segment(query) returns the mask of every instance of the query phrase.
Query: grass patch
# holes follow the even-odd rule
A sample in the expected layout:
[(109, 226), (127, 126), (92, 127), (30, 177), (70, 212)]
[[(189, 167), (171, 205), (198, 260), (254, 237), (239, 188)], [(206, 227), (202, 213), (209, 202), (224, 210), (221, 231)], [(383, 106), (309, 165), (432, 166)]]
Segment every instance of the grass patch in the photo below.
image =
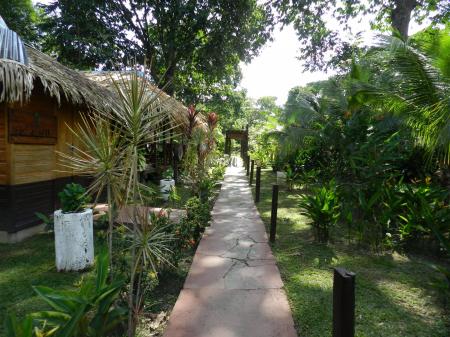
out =
[[(33, 292), (32, 285), (42, 285), (61, 290), (75, 290), (84, 278), (95, 276), (95, 269), (83, 272), (57, 272), (55, 264), (54, 237), (52, 233), (43, 233), (16, 244), (0, 244), (0, 337), (5, 335), (3, 327), (7, 313), (15, 313), (19, 319), (30, 313), (50, 309), (48, 305)], [(150, 292), (146, 301), (144, 317), (149, 317), (162, 311), (167, 312), (171, 311), (178, 297), (188, 273), (195, 251), (191, 249), (185, 249), (177, 264), (176, 268), (168, 268), (160, 274), (158, 285)], [(192, 195), (191, 189), (185, 186), (176, 186), (181, 199), (173, 206), (161, 200), (153, 207), (163, 207), (184, 208), (185, 203)], [(102, 231), (101, 235), (96, 235), (95, 252), (97, 252), (106, 246), (106, 234)], [(212, 194), (216, 196), (220, 189), (216, 188)], [(165, 328), (163, 323), (161, 329)], [(151, 336), (156, 336), (153, 332)]]
[(82, 278), (91, 275), (93, 272), (77, 273), (58, 273), (55, 266), (54, 243), (53, 234), (41, 234), (33, 237), (20, 243), (14, 244), (0, 244), (0, 335), (3, 335), (3, 325), (7, 312), (14, 312), (18, 317), (22, 317), (29, 313), (37, 311), (49, 309), (49, 307), (33, 292), (32, 285), (43, 285), (58, 289), (74, 289), (76, 284), (80, 282)]
[[(43, 285), (57, 289), (74, 290), (84, 277), (93, 277), (95, 273), (94, 269), (84, 272), (57, 272), (55, 267), (54, 238), (52, 232), (38, 235), (16, 244), (0, 244), (0, 336), (4, 336), (3, 323), (8, 313), (14, 313), (20, 318), (32, 312), (50, 309), (48, 305), (33, 292), (32, 285)], [(157, 313), (171, 310), (183, 285), (193, 258), (194, 250), (188, 249), (183, 252), (176, 269), (168, 269), (161, 275), (158, 286), (149, 294), (146, 304), (146, 314)], [(102, 239), (97, 239), (95, 245), (96, 252), (107, 243)]]
[[(379, 255), (375, 255), (356, 247), (339, 243), (324, 245), (315, 243), (312, 238), (312, 232), (307, 219), (301, 215), (298, 205), (300, 190), (289, 192), (285, 186), (280, 186), (277, 231), (277, 240), (273, 248), (291, 306), (298, 333), (303, 337), (316, 337), (331, 336), (332, 322), (332, 289), (333, 267), (341, 266), (356, 273), (356, 336), (361, 337), (417, 337), (422, 336), (445, 337), (449, 335), (450, 324), (448, 314), (444, 307), (444, 302), (435, 286), (436, 282), (442, 281), (442, 276), (430, 267), (430, 262), (423, 257), (401, 255), (396, 253)], [(263, 170), (261, 177), (261, 200), (257, 207), (267, 227), (270, 222), (272, 184), (276, 183), (276, 176), (270, 170)]]

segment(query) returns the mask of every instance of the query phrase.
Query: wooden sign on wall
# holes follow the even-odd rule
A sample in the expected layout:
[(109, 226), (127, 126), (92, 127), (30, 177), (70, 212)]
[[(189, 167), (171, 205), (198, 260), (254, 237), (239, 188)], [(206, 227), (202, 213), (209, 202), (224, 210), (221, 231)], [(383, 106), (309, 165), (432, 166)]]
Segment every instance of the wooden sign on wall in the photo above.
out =
[(54, 145), (57, 141), (57, 121), (56, 117), (47, 113), (23, 111), (24, 110), (10, 110), (8, 114), (8, 134), (10, 143), (21, 144), (33, 144)]

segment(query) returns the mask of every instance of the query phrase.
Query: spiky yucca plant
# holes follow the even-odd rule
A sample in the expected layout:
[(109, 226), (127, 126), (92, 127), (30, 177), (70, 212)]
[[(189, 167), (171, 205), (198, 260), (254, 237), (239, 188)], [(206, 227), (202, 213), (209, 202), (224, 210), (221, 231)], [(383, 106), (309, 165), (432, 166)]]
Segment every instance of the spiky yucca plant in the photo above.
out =
[(164, 97), (161, 90), (153, 86), (145, 76), (140, 76), (136, 70), (113, 81), (113, 85), (118, 98), (112, 108), (102, 112), (104, 116), (116, 127), (124, 140), (124, 158), (123, 165), (126, 178), (125, 195), (126, 203), (131, 205), (134, 211), (131, 218), (132, 232), (132, 243), (130, 247), (131, 256), (130, 275), (130, 284), (128, 296), (129, 313), (128, 322), (128, 337), (134, 337), (140, 304), (139, 297), (141, 286), (141, 278), (136, 276), (139, 261), (136, 248), (139, 235), (139, 216), (137, 207), (142, 201), (139, 185), (139, 167), (140, 151), (149, 144), (166, 140), (172, 136), (171, 130), (178, 126), (171, 124), (171, 115), (172, 107), (169, 99)]
[(72, 145), (72, 154), (68, 154), (63, 152), (58, 152), (61, 159), (61, 165), (69, 169), (74, 173), (78, 175), (85, 175), (93, 177), (93, 181), (87, 191), (89, 193), (95, 195), (95, 204), (100, 196), (106, 189), (107, 194), (108, 212), (108, 242), (110, 275), (112, 275), (112, 262), (113, 242), (112, 242), (114, 218), (114, 210), (122, 201), (121, 194), (124, 178), (124, 171), (122, 164), (124, 159), (123, 146), (123, 142), (118, 131), (105, 119), (97, 112), (92, 112), (86, 115), (81, 115), (81, 123), (76, 124), (74, 128), (68, 127), (79, 145)]
[[(142, 295), (141, 279), (142, 268), (137, 267), (141, 262), (140, 251), (153, 252), (156, 259), (161, 257), (154, 248), (163, 249), (167, 242), (165, 239), (155, 246), (155, 241), (162, 238), (159, 232), (151, 232), (143, 241), (141, 228), (142, 218), (137, 211), (138, 205), (143, 202), (142, 186), (139, 182), (139, 168), (142, 150), (149, 144), (166, 140), (175, 135), (173, 131), (177, 126), (173, 121), (172, 114), (172, 101), (162, 94), (161, 90), (151, 84), (147, 78), (136, 71), (132, 71), (111, 80), (117, 99), (103, 109), (95, 111), (87, 117), (83, 117), (83, 123), (72, 131), (81, 145), (75, 147), (72, 155), (60, 154), (63, 158), (63, 165), (81, 174), (93, 176), (94, 180), (89, 190), (98, 196), (106, 187), (110, 209), (109, 247), (112, 251), (112, 226), (114, 221), (112, 210), (114, 204), (120, 207), (129, 205), (132, 210), (129, 223), (131, 227), (130, 261), (130, 284), (128, 292), (128, 337), (134, 337)], [(142, 247), (146, 244), (147, 248)]]

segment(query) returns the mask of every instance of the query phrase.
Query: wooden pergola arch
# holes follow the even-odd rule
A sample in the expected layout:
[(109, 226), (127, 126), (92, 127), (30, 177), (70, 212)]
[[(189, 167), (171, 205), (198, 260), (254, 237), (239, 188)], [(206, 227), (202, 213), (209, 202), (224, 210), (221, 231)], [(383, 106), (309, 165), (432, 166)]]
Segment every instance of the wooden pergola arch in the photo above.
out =
[(231, 129), (226, 131), (225, 149), (225, 153), (230, 155), (231, 153), (231, 139), (240, 140), (241, 146), (240, 154), (245, 164), (248, 160), (248, 127), (247, 125), (246, 129), (242, 130)]

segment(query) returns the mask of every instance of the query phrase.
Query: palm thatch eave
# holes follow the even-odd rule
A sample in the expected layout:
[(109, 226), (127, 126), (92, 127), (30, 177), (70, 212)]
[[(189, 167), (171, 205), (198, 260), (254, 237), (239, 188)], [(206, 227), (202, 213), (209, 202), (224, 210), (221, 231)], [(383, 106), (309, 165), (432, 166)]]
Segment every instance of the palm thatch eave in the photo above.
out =
[(46, 93), (57, 100), (60, 105), (63, 99), (75, 105), (84, 105), (94, 108), (104, 108), (110, 105), (114, 98), (113, 93), (109, 90), (92, 81), (80, 72), (71, 69), (61, 64), (51, 57), (31, 47), (26, 47), (30, 64), (25, 65), (15, 61), (7, 59), (0, 59), (0, 102), (23, 104), (29, 100), (36, 85), (38, 80), (42, 85)]
[[(185, 105), (156, 86), (157, 85), (152, 84), (147, 80), (145, 80), (147, 90), (157, 96), (160, 104), (163, 109), (167, 111), (172, 125), (175, 126), (175, 131), (180, 134), (184, 134), (189, 127), (188, 109)], [(130, 71), (104, 71), (84, 72), (84, 75), (89, 79), (95, 82), (101, 86), (113, 92), (117, 89), (114, 88), (114, 82), (119, 83), (129, 77), (134, 70)], [(196, 118), (195, 126), (205, 129), (207, 125), (203, 116), (199, 114)]]

